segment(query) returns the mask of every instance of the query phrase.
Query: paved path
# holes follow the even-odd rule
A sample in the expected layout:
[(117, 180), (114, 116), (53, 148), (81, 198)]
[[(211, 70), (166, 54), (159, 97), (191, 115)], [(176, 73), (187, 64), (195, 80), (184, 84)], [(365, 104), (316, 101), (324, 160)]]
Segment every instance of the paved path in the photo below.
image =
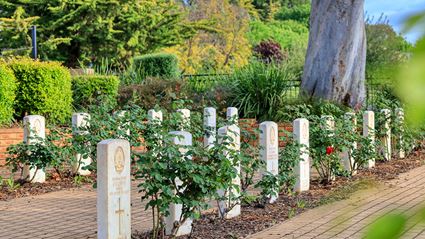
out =
[[(250, 239), (299, 238), (360, 238), (365, 227), (378, 216), (390, 211), (399, 211), (404, 212), (411, 216), (425, 201), (425, 165), (402, 175), (399, 179), (387, 183), (382, 188), (366, 191), (362, 191), (355, 195), (349, 200), (339, 202), (308, 211), (290, 220), (264, 231), (251, 236)], [(71, 239), (96, 238), (96, 192), (89, 188), (66, 191), (62, 191), (36, 196), (17, 199), (7, 202), (0, 202), (0, 239), (49, 238), (64, 238)], [(132, 198), (132, 230), (145, 230), (151, 228), (150, 215), (149, 211), (145, 212), (134, 183), (133, 185)], [(404, 238), (425, 238), (425, 225), (414, 226), (409, 224), (409, 230), (404, 234)]]
[[(399, 179), (387, 182), (382, 188), (358, 192), (348, 200), (342, 201), (310, 210), (292, 219), (272, 227), (266, 230), (248, 237), (251, 239), (272, 239), (283, 238), (287, 239), (292, 238), (302, 239), (313, 238), (362, 238), (365, 228), (372, 222), (382, 215), (389, 212), (401, 212), (405, 214), (410, 218), (414, 218), (415, 212), (425, 207), (425, 166), (423, 166), (400, 176)], [(407, 229), (401, 238), (425, 238), (425, 224), (417, 224), (412, 222), (407, 225)]]
[[(33, 239), (40, 238), (51, 239), (55, 238), (59, 239), (72, 239), (95, 238), (97, 234), (96, 209), (96, 194), (95, 190), (89, 188), (54, 192), (41, 195), (16, 199), (8, 202), (0, 202), (0, 239)], [(132, 229), (137, 230), (145, 230), (151, 228), (150, 214), (149, 211), (145, 211), (138, 194), (136, 184), (133, 183), (132, 198)]]

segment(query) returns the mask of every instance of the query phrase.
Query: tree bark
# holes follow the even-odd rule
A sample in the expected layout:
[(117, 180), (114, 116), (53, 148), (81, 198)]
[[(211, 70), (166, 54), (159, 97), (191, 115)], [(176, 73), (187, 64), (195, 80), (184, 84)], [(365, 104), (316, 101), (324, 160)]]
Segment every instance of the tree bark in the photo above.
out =
[(364, 0), (313, 0), (311, 13), (309, 42), (301, 87), (301, 94), (310, 98), (319, 98), (347, 105), (353, 108), (360, 108), (365, 100), (365, 76), (366, 54), (366, 39), (364, 17)]

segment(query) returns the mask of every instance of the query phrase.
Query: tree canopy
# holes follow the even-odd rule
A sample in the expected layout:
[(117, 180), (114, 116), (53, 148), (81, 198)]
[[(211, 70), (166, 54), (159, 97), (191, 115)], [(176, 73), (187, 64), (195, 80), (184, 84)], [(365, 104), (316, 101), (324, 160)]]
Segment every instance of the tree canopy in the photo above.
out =
[[(7, 23), (6, 18), (15, 17), (16, 24), (20, 22), (17, 20), (27, 19), (24, 28), (20, 28), (8, 26), (13, 31), (17, 31), (21, 36), (28, 32), (28, 21), (38, 26), (38, 38), (42, 47), (50, 49), (49, 51), (40, 50), (41, 57), (47, 59), (63, 60), (68, 66), (88, 65), (92, 63), (99, 63), (104, 58), (114, 59), (112, 64), (117, 65), (126, 64), (132, 56), (152, 52), (160, 48), (179, 44), (196, 33), (197, 23), (185, 21), (185, 13), (180, 4), (166, 0), (109, 0), (99, 1), (83, 0), (79, 1), (57, 0), (33, 0), (17, 1), (5, 0), (0, 2), (0, 17), (4, 17), (0, 22), (0, 26), (4, 27)], [(28, 46), (27, 40), (22, 37), (14, 37), (14, 45)], [(10, 32), (0, 31), (0, 39), (10, 39)], [(0, 48), (10, 48), (9, 42), (1, 40)]]

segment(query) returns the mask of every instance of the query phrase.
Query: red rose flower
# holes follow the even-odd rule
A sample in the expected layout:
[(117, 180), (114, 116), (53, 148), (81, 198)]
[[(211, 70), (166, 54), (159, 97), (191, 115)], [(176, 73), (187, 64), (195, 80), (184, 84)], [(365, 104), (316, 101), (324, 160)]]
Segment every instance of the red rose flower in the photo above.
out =
[(329, 155), (333, 153), (334, 151), (334, 147), (330, 146), (329, 145), (326, 149), (326, 154)]

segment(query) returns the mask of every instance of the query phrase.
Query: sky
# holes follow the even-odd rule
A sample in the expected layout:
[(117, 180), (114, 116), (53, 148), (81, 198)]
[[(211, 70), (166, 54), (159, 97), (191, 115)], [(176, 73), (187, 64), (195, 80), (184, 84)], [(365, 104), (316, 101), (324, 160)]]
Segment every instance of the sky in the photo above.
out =
[[(425, 10), (425, 0), (365, 0), (365, 8), (366, 16), (370, 17), (378, 18), (383, 14), (389, 19), (391, 26), (392, 24), (399, 33), (403, 27), (403, 20), (412, 13), (416, 13)], [(413, 43), (416, 41), (419, 35), (419, 31), (417, 30), (404, 36), (407, 40)]]

